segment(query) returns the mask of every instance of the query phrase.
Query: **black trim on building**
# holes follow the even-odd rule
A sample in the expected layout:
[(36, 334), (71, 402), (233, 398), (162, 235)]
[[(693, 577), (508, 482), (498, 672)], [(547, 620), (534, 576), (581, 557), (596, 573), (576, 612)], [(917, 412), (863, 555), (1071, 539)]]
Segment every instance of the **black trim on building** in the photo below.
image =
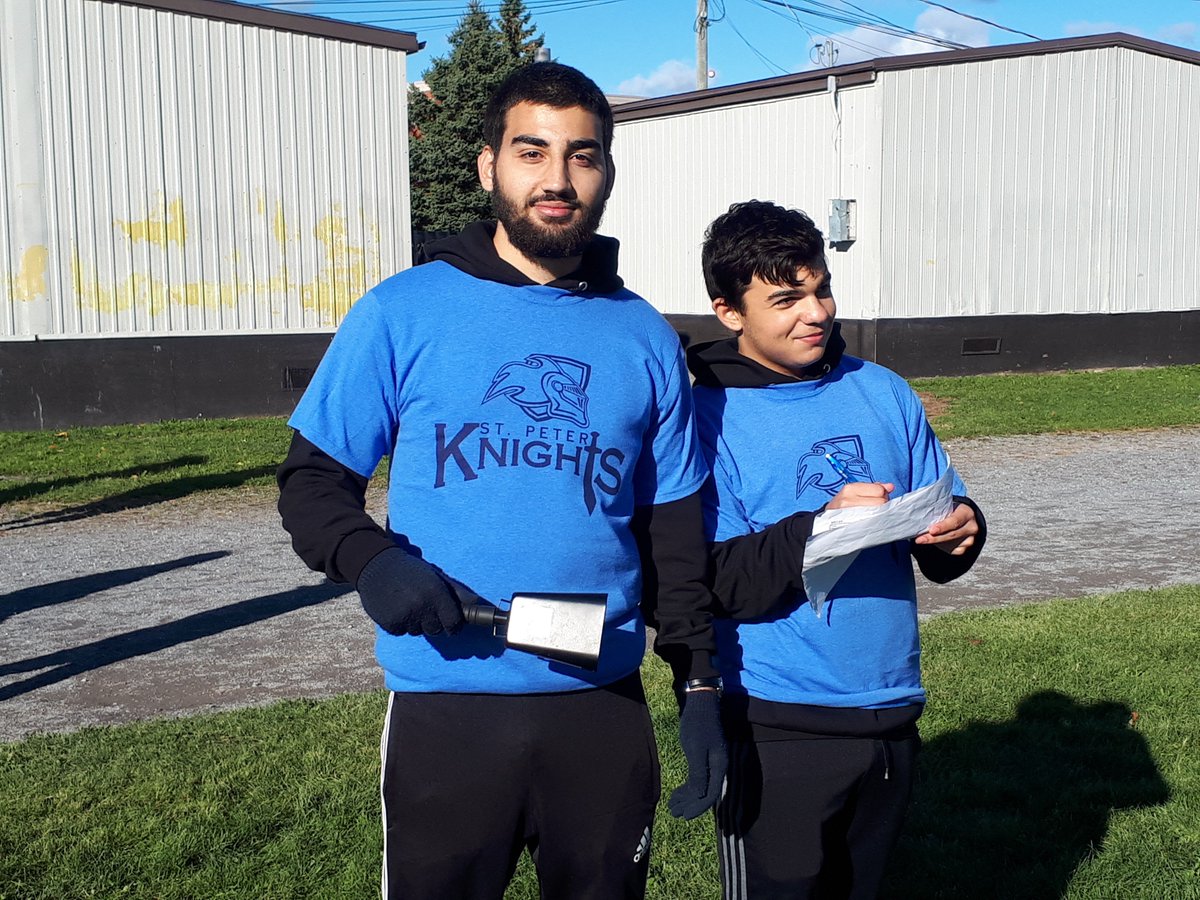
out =
[(290, 414), (332, 338), (332, 333), (109, 338), (0, 342), (0, 430), (34, 430), (195, 418), (281, 416)]
[(874, 345), (874, 354), (860, 354), (875, 359), (907, 377), (1077, 370), (1095, 368), (1200, 364), (1200, 310), (1110, 314), (1062, 314), (890, 319), (859, 323), (863, 333), (861, 344)]
[(225, 0), (107, 0), (113, 2), (229, 22), (259, 26), (278, 30), (324, 37), (359, 44), (382, 47), (412, 53), (419, 51), (423, 46), (414, 33), (351, 23), (303, 13), (286, 12)]
[[(883, 364), (905, 377), (952, 376), (1025, 372), (1046, 372), (1100, 368), (1200, 364), (1200, 310), (1149, 313), (1013, 315), (865, 320), (839, 319), (849, 354)], [(667, 315), (686, 345), (731, 335), (710, 315)]]
[(828, 89), (828, 78), (835, 78), (839, 90), (873, 83), (880, 72), (891, 71), (1113, 47), (1123, 48), (1200, 65), (1200, 52), (1122, 33), (1110, 33), (1062, 39), (894, 56), (731, 85), (619, 104), (613, 110), (615, 122), (620, 123), (734, 106), (766, 100), (824, 92)]
[[(33, 430), (191, 418), (289, 416), (332, 338), (332, 333), (113, 338), (0, 342), (0, 430)], [(841, 320), (849, 354), (884, 364), (906, 377), (1057, 371), (1093, 368), (1200, 364), (1200, 309), (1184, 312)], [(685, 345), (730, 335), (712, 315), (667, 315)]]

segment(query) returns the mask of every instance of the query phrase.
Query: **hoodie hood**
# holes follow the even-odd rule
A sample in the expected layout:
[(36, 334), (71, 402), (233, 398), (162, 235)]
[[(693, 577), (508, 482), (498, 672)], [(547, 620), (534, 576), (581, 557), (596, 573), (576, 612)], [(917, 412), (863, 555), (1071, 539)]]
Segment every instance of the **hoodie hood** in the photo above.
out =
[(776, 372), (739, 353), (735, 337), (693, 345), (687, 352), (687, 363), (697, 385), (720, 388), (751, 388), (818, 380), (837, 368), (847, 347), (840, 333), (840, 324), (835, 322), (824, 353), (820, 360), (807, 367), (799, 377)]
[[(519, 287), (535, 285), (534, 281), (498, 256), (493, 240), (496, 229), (495, 221), (479, 221), (469, 225), (458, 234), (421, 245), (417, 255), (417, 264), (435, 261), (443, 261), (473, 277), (506, 285)], [(573, 292), (584, 292), (606, 294), (613, 293), (623, 288), (623, 282), (617, 273), (619, 242), (614, 238), (596, 235), (583, 253), (578, 268), (567, 276), (550, 282), (550, 286)]]

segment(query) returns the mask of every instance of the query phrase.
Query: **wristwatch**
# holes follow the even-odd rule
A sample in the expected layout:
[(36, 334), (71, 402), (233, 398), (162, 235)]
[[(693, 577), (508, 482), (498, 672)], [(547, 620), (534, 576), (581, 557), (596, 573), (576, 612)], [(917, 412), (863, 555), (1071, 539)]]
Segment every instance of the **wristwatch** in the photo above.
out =
[(714, 691), (720, 696), (723, 692), (723, 682), (721, 676), (707, 676), (694, 678), (687, 680), (684, 685), (684, 693), (688, 693), (709, 690)]

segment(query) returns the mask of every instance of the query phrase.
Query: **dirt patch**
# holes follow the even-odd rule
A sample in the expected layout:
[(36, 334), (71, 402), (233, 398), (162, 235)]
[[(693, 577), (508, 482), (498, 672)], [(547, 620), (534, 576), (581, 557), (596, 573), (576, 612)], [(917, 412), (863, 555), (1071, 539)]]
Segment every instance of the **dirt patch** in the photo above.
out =
[(932, 423), (936, 418), (945, 414), (950, 410), (951, 406), (950, 401), (936, 396), (927, 392), (917, 391), (917, 394), (924, 407), (927, 417)]

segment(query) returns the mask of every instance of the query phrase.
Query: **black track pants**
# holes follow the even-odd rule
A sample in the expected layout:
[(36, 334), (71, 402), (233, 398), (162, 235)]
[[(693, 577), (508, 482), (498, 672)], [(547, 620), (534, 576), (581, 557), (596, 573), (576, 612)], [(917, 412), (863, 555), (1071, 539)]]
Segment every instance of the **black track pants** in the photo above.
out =
[(656, 745), (640, 681), (636, 674), (608, 687), (569, 693), (528, 695), (391, 694), (381, 745), (384, 840), (383, 896), (385, 900), (501, 898), (524, 848), (530, 849), (544, 898), (642, 898), (648, 870), (650, 831), (660, 788)]
[(915, 736), (900, 739), (842, 738), (750, 742), (732, 740), (726, 793), (715, 812), (724, 900), (766, 900), (772, 898), (835, 900), (866, 900), (877, 896), (889, 855), (898, 837), (912, 788), (919, 738)]

